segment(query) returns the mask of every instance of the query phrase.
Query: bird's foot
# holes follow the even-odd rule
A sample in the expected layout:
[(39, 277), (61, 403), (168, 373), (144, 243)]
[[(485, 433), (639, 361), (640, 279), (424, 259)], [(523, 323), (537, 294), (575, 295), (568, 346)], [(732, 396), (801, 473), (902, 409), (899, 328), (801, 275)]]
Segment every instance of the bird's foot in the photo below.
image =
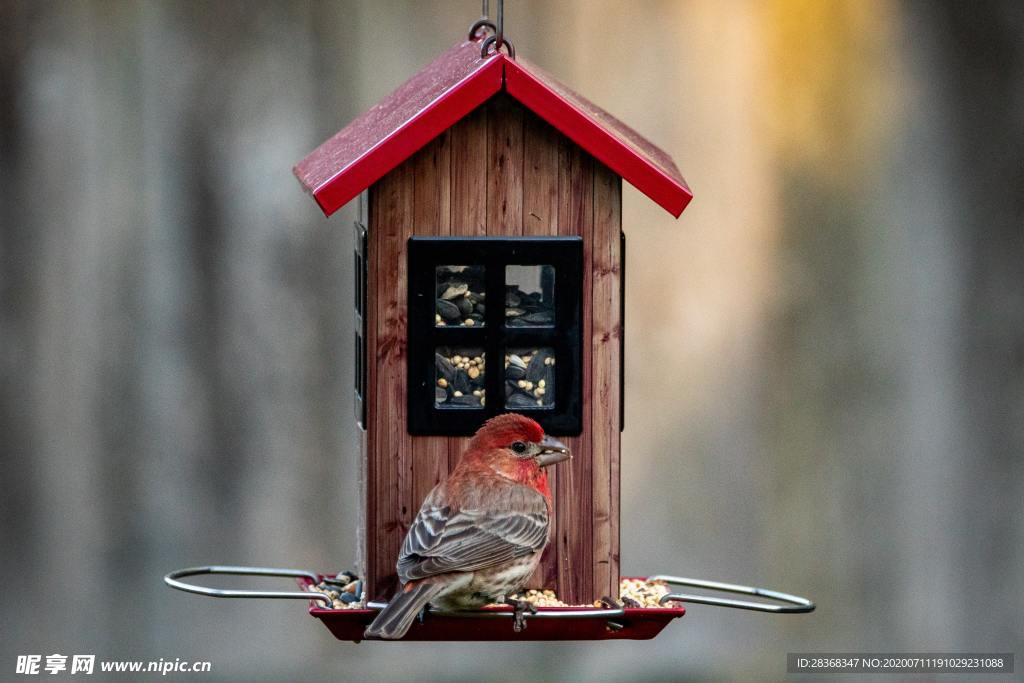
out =
[(532, 604), (524, 600), (520, 600), (508, 598), (503, 601), (513, 607), (513, 628), (516, 633), (521, 632), (526, 629), (526, 613), (532, 614), (537, 614), (537, 608)]
[(428, 610), (430, 605), (428, 604), (424, 605), (418, 613), (417, 619), (420, 624), (424, 623)]

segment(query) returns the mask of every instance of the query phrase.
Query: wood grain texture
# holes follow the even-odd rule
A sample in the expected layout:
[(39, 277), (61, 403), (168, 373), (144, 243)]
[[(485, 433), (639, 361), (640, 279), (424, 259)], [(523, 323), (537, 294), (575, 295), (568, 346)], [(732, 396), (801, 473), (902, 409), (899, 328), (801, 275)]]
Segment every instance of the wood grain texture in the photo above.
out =
[(412, 462), (412, 440), (406, 429), (406, 282), (407, 275), (406, 242), (412, 232), (414, 197), (413, 169), (411, 162), (405, 162), (372, 187), (371, 196), (369, 247), (372, 279), (375, 283), (374, 298), (372, 326), (375, 330), (370, 348), (375, 370), (374, 382), (368, 390), (373, 398), (371, 402), (370, 466), (368, 489), (368, 514), (374, 539), (372, 552), (368, 552), (368, 595), (372, 598), (387, 597), (395, 587), (395, 569), (399, 548), (415, 510), (411, 509), (413, 481)]
[(488, 101), (487, 146), (486, 150), (487, 170), (487, 235), (494, 236), (522, 235), (523, 211), (523, 107), (507, 96), (500, 94)]
[[(566, 440), (575, 456), (560, 469), (556, 494), (562, 503), (557, 510), (556, 538), (558, 557), (559, 597), (568, 604), (578, 604), (593, 600), (592, 526), (591, 522), (592, 504), (591, 478), (592, 474), (592, 452), (591, 443), (592, 415), (589, 409), (591, 390), (591, 358), (584, 345), (582, 379), (584, 405), (581, 435)], [(570, 141), (563, 139), (560, 144), (559, 161), (558, 227), (560, 235), (579, 235), (583, 237), (583, 280), (581, 284), (584, 301), (581, 334), (583, 340), (590, 339), (592, 314), (591, 287), (593, 240), (593, 163), (592, 158)]]
[(507, 97), (497, 97), (470, 114), (373, 187), (369, 246), (374, 303), (369, 306), (368, 335), (372, 358), (369, 379), (368, 528), (367, 533), (368, 589), (373, 597), (387, 597), (394, 584), (394, 567), (402, 537), (427, 492), (457, 464), (468, 438), (408, 437), (406, 429), (405, 372), (407, 239), (411, 235), (503, 236), (580, 235), (584, 240), (582, 346), (583, 433), (565, 440), (574, 452), (573, 460), (550, 470), (555, 509), (551, 542), (531, 585), (554, 588), (565, 602), (580, 604), (617, 592), (618, 568), (619, 376), (618, 371), (621, 328), (619, 301), (620, 179), (543, 121)]
[(620, 349), (622, 332), (620, 300), (621, 264), (620, 242), (621, 222), (621, 179), (601, 164), (594, 164), (593, 254), (592, 265), (592, 329), (589, 352), (592, 366), (591, 402), (592, 426), (592, 521), (594, 590), (603, 595), (614, 595), (618, 582), (618, 542), (619, 526), (618, 483), (620, 378)]
[(450, 129), (451, 147), (451, 183), (450, 222), (452, 235), (471, 236), (481, 236), (486, 234), (487, 208), (487, 150), (488, 109), (483, 105)]
[(523, 234), (527, 236), (558, 235), (558, 192), (560, 136), (555, 129), (531, 112), (524, 110), (524, 132), (523, 152), (524, 158), (523, 183)]
[[(450, 235), (451, 159), (450, 135), (446, 131), (414, 156), (411, 160), (414, 189), (412, 228), (415, 232), (440, 235)], [(449, 438), (442, 436), (428, 436), (412, 438), (412, 463), (413, 481), (409, 505), (414, 514), (433, 487), (445, 478), (449, 471)]]
[[(528, 236), (558, 235), (558, 195), (560, 135), (552, 127), (528, 110), (524, 110), (523, 148), (524, 152), (523, 173), (523, 235)], [(531, 581), (531, 585), (554, 588), (558, 583), (558, 542), (551, 542), (545, 551), (540, 564)], [(557, 538), (558, 507), (565, 504), (556, 495), (553, 501), (556, 521), (551, 527), (551, 541)], [(558, 491), (558, 467), (550, 467), (548, 471), (549, 485), (552, 491)]]
[[(451, 164), (450, 181), (450, 234), (454, 236), (482, 236), (486, 234), (487, 212), (487, 185), (488, 165), (486, 156), (488, 133), (488, 106), (478, 108), (450, 129)], [(464, 437), (449, 437), (449, 472), (458, 463), (467, 442)]]

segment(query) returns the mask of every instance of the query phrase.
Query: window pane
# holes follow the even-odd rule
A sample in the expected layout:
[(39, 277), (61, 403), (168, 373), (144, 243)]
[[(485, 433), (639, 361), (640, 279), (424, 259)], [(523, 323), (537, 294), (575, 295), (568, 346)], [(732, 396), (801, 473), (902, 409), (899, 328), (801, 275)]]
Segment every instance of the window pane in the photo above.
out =
[(444, 265), (436, 267), (436, 287), (435, 326), (483, 326), (485, 309), (484, 266), (475, 266)]
[(509, 349), (505, 356), (505, 407), (512, 410), (529, 409), (546, 409), (554, 407), (555, 354), (552, 348), (548, 347)]
[(439, 408), (465, 409), (482, 408), (485, 404), (484, 374), (485, 370), (485, 355), (482, 348), (437, 347), (435, 354), (436, 375), (435, 382), (435, 406)]
[(505, 300), (506, 324), (511, 327), (530, 327), (551, 326), (554, 322), (554, 294), (555, 268), (550, 265), (508, 265), (505, 274), (506, 289)]

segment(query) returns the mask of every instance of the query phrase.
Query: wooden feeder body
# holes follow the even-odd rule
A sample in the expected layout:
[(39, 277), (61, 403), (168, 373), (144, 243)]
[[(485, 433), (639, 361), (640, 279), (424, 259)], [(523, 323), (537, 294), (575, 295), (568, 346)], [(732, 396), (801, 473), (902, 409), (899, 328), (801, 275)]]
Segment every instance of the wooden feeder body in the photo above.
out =
[(466, 444), (466, 436), (411, 436), (407, 429), (407, 246), (411, 236), (580, 236), (583, 242), (582, 315), (582, 430), (579, 437), (564, 437), (575, 458), (549, 470), (556, 509), (551, 540), (534, 585), (554, 588), (563, 601), (574, 604), (617, 593), (619, 574), (619, 493), (621, 294), (621, 179), (527, 109), (504, 94), (499, 93), (370, 187), (368, 200), (366, 344), (369, 361), (366, 403), (367, 512), (366, 569), (370, 596), (381, 597), (393, 589), (397, 557), (404, 535), (429, 491), (450, 473)]
[[(672, 160), (625, 126), (524, 60), (515, 63), (502, 54), (479, 58), (479, 43), (466, 42), (451, 49), (380, 104), (322, 146), (296, 167), (296, 174), (328, 214), (363, 190), (359, 248), (365, 276), (358, 293), (357, 383), (360, 387), (362, 440), (361, 563), (368, 599), (388, 599), (397, 586), (395, 567), (402, 541), (424, 498), (454, 468), (468, 440), (464, 435), (422, 435), (410, 433), (410, 404), (409, 355), (424, 351), (410, 347), (409, 252), (411, 237), (579, 237), (583, 248), (579, 287), (579, 425), (575, 436), (560, 436), (570, 447), (574, 458), (549, 469), (555, 509), (550, 542), (530, 587), (552, 588), (568, 604), (586, 604), (606, 595), (619, 595), (619, 509), (624, 243), (621, 222), (621, 176), (677, 216), (691, 197)], [(502, 358), (487, 357), (488, 372), (502, 372)]]

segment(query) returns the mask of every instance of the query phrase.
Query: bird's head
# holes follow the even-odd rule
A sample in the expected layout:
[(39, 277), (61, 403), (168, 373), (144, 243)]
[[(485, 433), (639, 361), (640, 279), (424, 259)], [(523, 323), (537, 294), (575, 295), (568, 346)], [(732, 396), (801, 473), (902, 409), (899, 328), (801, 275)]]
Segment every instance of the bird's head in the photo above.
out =
[(469, 452), (487, 453), (494, 465), (500, 465), (502, 469), (535, 470), (563, 461), (571, 457), (569, 450), (562, 442), (545, 434), (540, 425), (535, 421), (520, 414), (508, 413), (491, 418), (479, 429), (470, 442)]

